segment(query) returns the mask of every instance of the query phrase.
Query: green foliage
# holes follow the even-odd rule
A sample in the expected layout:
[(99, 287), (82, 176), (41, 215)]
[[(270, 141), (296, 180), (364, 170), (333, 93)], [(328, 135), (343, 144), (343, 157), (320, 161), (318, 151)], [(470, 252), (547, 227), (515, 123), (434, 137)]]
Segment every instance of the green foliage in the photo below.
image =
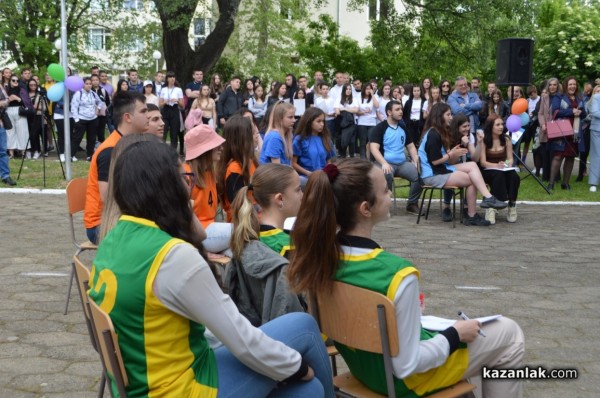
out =
[(348, 71), (355, 77), (366, 80), (377, 76), (378, 62), (374, 62), (374, 51), (370, 48), (361, 48), (355, 40), (339, 34), (338, 27), (329, 15), (321, 15), (317, 21), (309, 22), (307, 29), (296, 33), (296, 46), (299, 57), (310, 71), (322, 71), (326, 77), (333, 77), (334, 71)]
[(558, 77), (562, 80), (568, 76), (575, 76), (580, 83), (600, 77), (600, 9), (586, 2), (574, 1), (568, 6), (555, 1), (545, 1), (541, 8), (543, 17), (540, 28), (537, 32), (534, 63), (537, 80), (553, 77)]

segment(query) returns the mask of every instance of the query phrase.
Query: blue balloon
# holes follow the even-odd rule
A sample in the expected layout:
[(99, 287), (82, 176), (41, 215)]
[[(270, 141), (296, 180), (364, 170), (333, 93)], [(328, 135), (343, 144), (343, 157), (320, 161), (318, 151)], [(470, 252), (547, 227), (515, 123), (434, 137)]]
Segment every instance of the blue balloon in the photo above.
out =
[(520, 116), (522, 126), (526, 126), (529, 123), (530, 119), (530, 118), (527, 112), (524, 112), (519, 115), (519, 118)]
[(65, 91), (65, 87), (63, 82), (58, 82), (53, 85), (48, 89), (47, 96), (49, 100), (53, 102), (57, 102), (61, 100), (63, 98)]

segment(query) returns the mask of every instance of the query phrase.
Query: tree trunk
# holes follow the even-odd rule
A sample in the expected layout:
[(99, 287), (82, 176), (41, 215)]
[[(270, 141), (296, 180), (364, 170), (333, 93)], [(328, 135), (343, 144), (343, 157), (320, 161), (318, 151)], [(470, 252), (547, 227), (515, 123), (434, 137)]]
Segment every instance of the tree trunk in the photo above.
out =
[(205, 72), (211, 69), (220, 57), (234, 29), (235, 19), (241, 0), (217, 0), (219, 11), (219, 16), (214, 29), (208, 36), (203, 44), (194, 49), (190, 45), (188, 41), (188, 32), (197, 3), (195, 0), (179, 0), (176, 6), (173, 6), (173, 0), (154, 0), (159, 13), (163, 29), (163, 48), (167, 69), (174, 72), (177, 80), (183, 85), (192, 78), (193, 70), (201, 70)]

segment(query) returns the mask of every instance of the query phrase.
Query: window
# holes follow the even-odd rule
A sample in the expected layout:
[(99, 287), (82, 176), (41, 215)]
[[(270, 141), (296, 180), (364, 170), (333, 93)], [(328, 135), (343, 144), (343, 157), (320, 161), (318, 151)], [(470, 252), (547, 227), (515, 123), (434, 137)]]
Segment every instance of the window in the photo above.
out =
[(368, 14), (369, 20), (378, 20), (376, 21), (384, 20), (388, 18), (390, 9), (393, 5), (390, 0), (369, 0), (368, 5)]
[(124, 42), (122, 47), (126, 50), (137, 52), (139, 52), (143, 51), (145, 47), (144, 43), (141, 39), (137, 38), (134, 38), (134, 39)]
[(112, 36), (110, 32), (103, 28), (92, 28), (89, 30), (88, 45), (88, 50), (93, 51), (102, 51), (110, 49), (111, 45)]
[(123, 3), (123, 8), (128, 9), (135, 10), (139, 10), (144, 8), (144, 1), (142, 0), (124, 0)]
[(209, 35), (213, 28), (212, 25), (212, 18), (196, 18), (193, 23), (194, 29), (194, 46), (197, 47), (203, 44), (207, 36)]

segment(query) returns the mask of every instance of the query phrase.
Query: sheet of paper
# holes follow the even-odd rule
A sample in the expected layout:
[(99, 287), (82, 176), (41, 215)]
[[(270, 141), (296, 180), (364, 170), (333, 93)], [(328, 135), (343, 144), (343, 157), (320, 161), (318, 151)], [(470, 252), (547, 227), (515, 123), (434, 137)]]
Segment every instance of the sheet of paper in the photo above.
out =
[(294, 99), (295, 115), (296, 116), (302, 116), (305, 112), (305, 108), (306, 104), (305, 99)]
[(484, 170), (492, 170), (505, 171), (509, 171), (513, 170), (519, 172), (520, 172), (520, 169), (517, 167), (504, 167), (503, 169), (493, 168), (484, 168)]
[[(423, 328), (428, 330), (435, 331), (441, 331), (446, 329), (454, 324), (458, 319), (449, 319), (428, 315), (426, 316), (421, 316), (421, 323)], [(476, 318), (474, 318), (483, 324), (493, 321), (501, 317), (503, 315), (493, 315), (491, 316)]]

